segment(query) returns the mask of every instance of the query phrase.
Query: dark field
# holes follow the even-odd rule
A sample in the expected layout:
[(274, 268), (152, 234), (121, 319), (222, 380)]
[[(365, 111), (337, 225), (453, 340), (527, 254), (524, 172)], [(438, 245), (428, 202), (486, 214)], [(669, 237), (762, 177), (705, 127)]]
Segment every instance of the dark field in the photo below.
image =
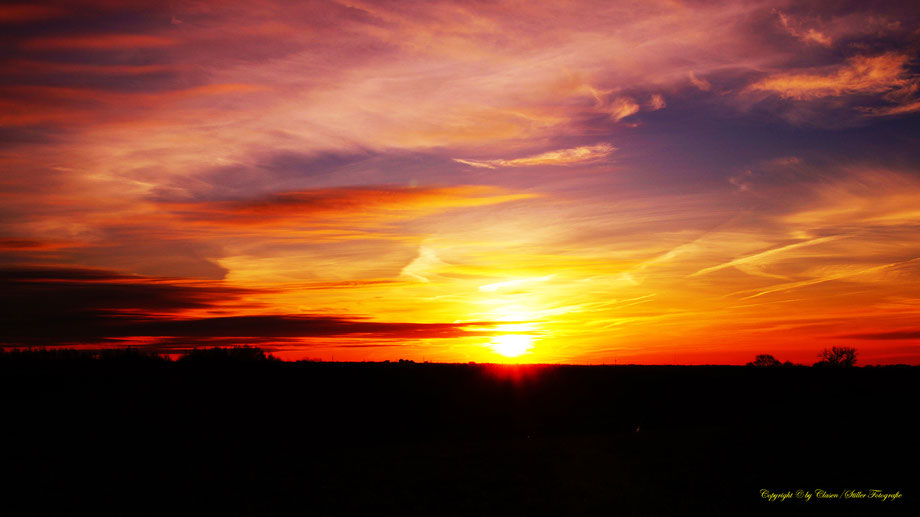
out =
[[(200, 351), (176, 362), (124, 351), (96, 357), (73, 352), (0, 353), (0, 403), (3, 409), (2, 514), (230, 515), (418, 513), (433, 514), (745, 515), (834, 514), (873, 515), (910, 514), (917, 510), (918, 427), (915, 421), (918, 367), (816, 368), (800, 367), (560, 366), (511, 366), (397, 363), (288, 363), (264, 359), (257, 350)], [(775, 493), (825, 490), (841, 499), (767, 501), (760, 496), (763, 488)], [(846, 490), (873, 491), (903, 495), (886, 503), (874, 498), (843, 499)]]

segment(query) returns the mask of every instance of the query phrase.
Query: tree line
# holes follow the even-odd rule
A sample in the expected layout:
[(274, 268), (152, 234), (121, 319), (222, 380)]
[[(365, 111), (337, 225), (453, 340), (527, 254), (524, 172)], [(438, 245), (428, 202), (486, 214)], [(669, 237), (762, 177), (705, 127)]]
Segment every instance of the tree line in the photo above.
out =
[[(850, 367), (854, 366), (857, 360), (857, 352), (855, 348), (849, 347), (835, 347), (825, 349), (817, 355), (821, 360), (811, 365), (815, 367)], [(747, 366), (764, 367), (795, 366), (789, 361), (781, 362), (772, 355), (768, 354), (758, 354), (754, 361), (747, 363)]]

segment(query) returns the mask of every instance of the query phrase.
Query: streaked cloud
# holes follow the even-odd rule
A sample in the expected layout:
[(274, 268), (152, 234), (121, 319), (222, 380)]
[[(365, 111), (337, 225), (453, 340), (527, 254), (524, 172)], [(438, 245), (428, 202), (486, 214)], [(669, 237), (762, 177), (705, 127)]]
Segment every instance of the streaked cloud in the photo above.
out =
[(376, 220), (412, 216), (454, 208), (483, 206), (535, 198), (538, 194), (509, 192), (497, 187), (481, 185), (459, 185), (450, 187), (413, 187), (375, 186), (321, 189), (308, 191), (278, 193), (258, 199), (235, 201), (169, 202), (159, 203), (160, 207), (186, 220), (236, 226), (275, 226), (279, 224), (302, 224), (309, 221), (326, 222), (337, 219), (352, 220)]
[(160, 47), (176, 45), (177, 41), (173, 39), (154, 35), (134, 34), (90, 34), (92, 35), (74, 36), (47, 37), (28, 39), (21, 44), (25, 50), (61, 50), (74, 49), (97, 50), (109, 50), (126, 48), (141, 48)]
[(124, 76), (178, 72), (184, 70), (180, 66), (164, 64), (134, 65), (104, 65), (42, 60), (15, 60), (7, 62), (8, 66), (14, 67), (21, 72), (40, 74), (82, 74)]
[[(24, 346), (114, 342), (125, 344), (141, 344), (155, 348), (159, 338), (164, 338), (167, 346), (178, 339), (184, 346), (219, 344), (248, 344), (250, 338), (260, 339), (269, 344), (275, 339), (328, 338), (366, 336), (376, 339), (442, 339), (474, 336), (483, 333), (471, 327), (487, 325), (488, 321), (467, 324), (434, 323), (375, 322), (362, 317), (338, 315), (280, 314), (265, 314), (263, 305), (243, 302), (243, 298), (261, 294), (258, 290), (234, 288), (214, 283), (190, 282), (177, 279), (154, 279), (99, 270), (40, 268), (18, 269), (0, 269), (0, 305), (3, 309), (0, 344)], [(254, 309), (262, 309), (262, 313), (244, 314)], [(37, 325), (39, 321), (54, 322), (48, 325)]]

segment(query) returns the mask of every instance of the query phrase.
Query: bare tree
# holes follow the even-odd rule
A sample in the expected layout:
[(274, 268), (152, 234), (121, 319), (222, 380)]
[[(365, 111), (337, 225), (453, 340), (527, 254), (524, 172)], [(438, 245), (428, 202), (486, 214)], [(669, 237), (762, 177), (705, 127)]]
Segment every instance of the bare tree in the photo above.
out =
[(814, 365), (818, 366), (850, 367), (855, 365), (857, 353), (856, 349), (851, 347), (831, 347), (833, 348), (823, 350), (819, 355), (822, 360)]

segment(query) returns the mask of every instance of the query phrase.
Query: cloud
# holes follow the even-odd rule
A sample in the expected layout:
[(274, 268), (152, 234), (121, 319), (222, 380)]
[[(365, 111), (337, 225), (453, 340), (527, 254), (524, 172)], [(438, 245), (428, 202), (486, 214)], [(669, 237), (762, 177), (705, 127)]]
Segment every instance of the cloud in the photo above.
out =
[[(698, 270), (689, 276), (703, 275), (730, 267), (744, 267), (746, 271), (750, 271), (749, 267), (758, 268), (764, 264), (769, 262), (769, 258), (782, 253), (807, 246), (817, 245), (839, 239), (842, 236), (828, 236), (795, 243), (771, 249), (743, 257), (734, 259), (724, 263)], [(759, 269), (753, 269), (755, 272)]]
[(754, 91), (762, 91), (777, 94), (784, 98), (803, 100), (850, 94), (883, 93), (915, 83), (917, 79), (910, 76), (906, 67), (910, 57), (905, 54), (888, 53), (876, 56), (856, 56), (848, 59), (846, 64), (838, 66), (824, 74), (795, 72), (774, 74), (751, 85), (747, 89)]
[(876, 116), (880, 117), (901, 115), (920, 111), (920, 98), (900, 105), (893, 106), (871, 107), (863, 107), (857, 108), (862, 112), (870, 116)]
[(712, 87), (711, 83), (705, 79), (696, 76), (695, 72), (691, 71), (688, 73), (688, 77), (691, 83), (698, 89), (702, 91), (709, 91)]
[(217, 98), (264, 92), (265, 88), (256, 84), (220, 83), (203, 85), (190, 88), (168, 90), (153, 92), (115, 91), (104, 88), (78, 88), (51, 86), (0, 86), (0, 93), (5, 97), (0, 99), (0, 126), (29, 126), (39, 124), (53, 124), (60, 127), (87, 126), (104, 126), (110, 123), (114, 128), (124, 124), (136, 128), (138, 124), (135, 118), (152, 109), (179, 109), (186, 106), (183, 116), (191, 122), (204, 113), (201, 109), (186, 109), (191, 104), (208, 104)]
[(54, 18), (63, 15), (65, 11), (56, 7), (28, 4), (7, 4), (5, 5), (0, 5), (0, 23), (5, 23), (9, 24), (29, 22)]
[(153, 313), (212, 308), (228, 302), (238, 303), (244, 296), (259, 292), (243, 288), (229, 287), (207, 282), (199, 284), (152, 278), (100, 269), (48, 267), (21, 267), (0, 269), (0, 279), (4, 284), (6, 318), (20, 310), (39, 311), (53, 321), (55, 313), (65, 314), (86, 311), (132, 311)]
[(278, 193), (251, 200), (228, 201), (174, 202), (159, 202), (160, 207), (186, 220), (232, 226), (275, 226), (280, 223), (301, 224), (311, 221), (328, 223), (335, 220), (344, 221), (362, 220), (371, 222), (435, 212), (454, 208), (484, 206), (534, 198), (536, 194), (510, 192), (497, 187), (469, 185), (459, 185), (451, 187), (401, 187), (389, 186), (345, 187)]
[(414, 259), (400, 271), (400, 276), (404, 276), (426, 283), (430, 282), (429, 277), (432, 270), (445, 265), (440, 259), (434, 249), (424, 246), (419, 246), (418, 256)]
[(116, 76), (131, 76), (155, 74), (170, 73), (185, 71), (185, 68), (177, 65), (159, 64), (134, 65), (96, 64), (78, 63), (47, 60), (38, 60), (18, 59), (9, 61), (5, 64), (16, 68), (20, 73), (45, 75), (50, 74), (63, 75), (70, 74)]
[(655, 111), (666, 107), (666, 103), (664, 97), (660, 94), (652, 94), (648, 102), (648, 106), (651, 111)]
[(844, 338), (872, 340), (920, 340), (920, 329), (910, 329), (908, 330), (903, 330), (879, 332), (863, 333), (849, 334), (837, 336), (837, 337)]
[(27, 50), (55, 50), (70, 49), (93, 50), (110, 50), (128, 48), (152, 48), (176, 45), (177, 41), (173, 39), (159, 36), (140, 34), (91, 34), (82, 36), (41, 37), (26, 40), (22, 43), (22, 47)]
[[(830, 270), (827, 274), (800, 281), (789, 282), (775, 285), (762, 289), (755, 289), (753, 293), (740, 299), (744, 300), (751, 299), (770, 294), (780, 292), (785, 292), (801, 288), (838, 280), (857, 280), (853, 278), (862, 275), (871, 275), (885, 272), (887, 270), (895, 270), (916, 263), (920, 258), (916, 258), (908, 260), (886, 264), (865, 267), (857, 265), (853, 267), (845, 268), (835, 268)], [(732, 294), (740, 294), (741, 292)]]
[(54, 250), (67, 247), (68, 243), (58, 242), (53, 242), (31, 239), (4, 238), (0, 237), (0, 251), (35, 251)]
[(920, 217), (920, 209), (916, 201), (920, 195), (920, 181), (913, 174), (873, 168), (847, 171), (845, 175), (831, 180), (811, 183), (807, 185), (810, 195), (809, 203), (792, 212), (780, 216), (784, 224), (814, 232), (824, 232), (845, 229), (872, 229), (904, 227), (909, 229)]
[(535, 155), (513, 159), (474, 160), (462, 159), (454, 159), (456, 162), (480, 168), (517, 167), (549, 165), (567, 165), (594, 162), (605, 158), (617, 149), (606, 142), (593, 145), (552, 151)]
[(611, 116), (615, 121), (619, 121), (638, 112), (640, 108), (633, 98), (625, 97), (617, 97), (611, 102), (607, 108)]
[(467, 337), (482, 333), (467, 328), (484, 324), (480, 322), (459, 324), (451, 323), (424, 323), (376, 322), (353, 318), (318, 315), (248, 315), (206, 318), (144, 321), (118, 326), (109, 335), (124, 336), (206, 338), (224, 338), (228, 337), (245, 338), (305, 338), (310, 337), (365, 336), (380, 339), (423, 339)]
[(794, 37), (806, 43), (813, 43), (828, 47), (832, 46), (832, 39), (828, 36), (820, 32), (813, 28), (804, 28), (802, 23), (797, 19), (776, 9), (775, 11), (782, 26), (785, 31)]
[(250, 339), (269, 341), (273, 338), (364, 337), (379, 339), (429, 339), (465, 337), (490, 334), (472, 328), (490, 324), (486, 322), (458, 323), (430, 323), (378, 322), (352, 316), (320, 314), (249, 314), (213, 315), (214, 312), (237, 312), (265, 308), (244, 299), (271, 291), (229, 287), (218, 284), (143, 277), (102, 270), (71, 268), (7, 268), (0, 271), (0, 345), (48, 345), (136, 341), (149, 343), (151, 338), (164, 338), (165, 344), (180, 342), (187, 344), (210, 343), (216, 340), (226, 344), (248, 343)]
[(874, 117), (894, 116), (917, 112), (920, 108), (920, 76), (912, 72), (910, 54), (897, 51), (891, 51), (882, 54), (852, 56), (842, 64), (792, 71), (774, 72), (744, 88), (742, 93), (761, 102), (766, 98), (776, 98), (787, 103), (770, 105), (772, 110), (794, 123), (806, 122), (819, 124), (844, 125)]

